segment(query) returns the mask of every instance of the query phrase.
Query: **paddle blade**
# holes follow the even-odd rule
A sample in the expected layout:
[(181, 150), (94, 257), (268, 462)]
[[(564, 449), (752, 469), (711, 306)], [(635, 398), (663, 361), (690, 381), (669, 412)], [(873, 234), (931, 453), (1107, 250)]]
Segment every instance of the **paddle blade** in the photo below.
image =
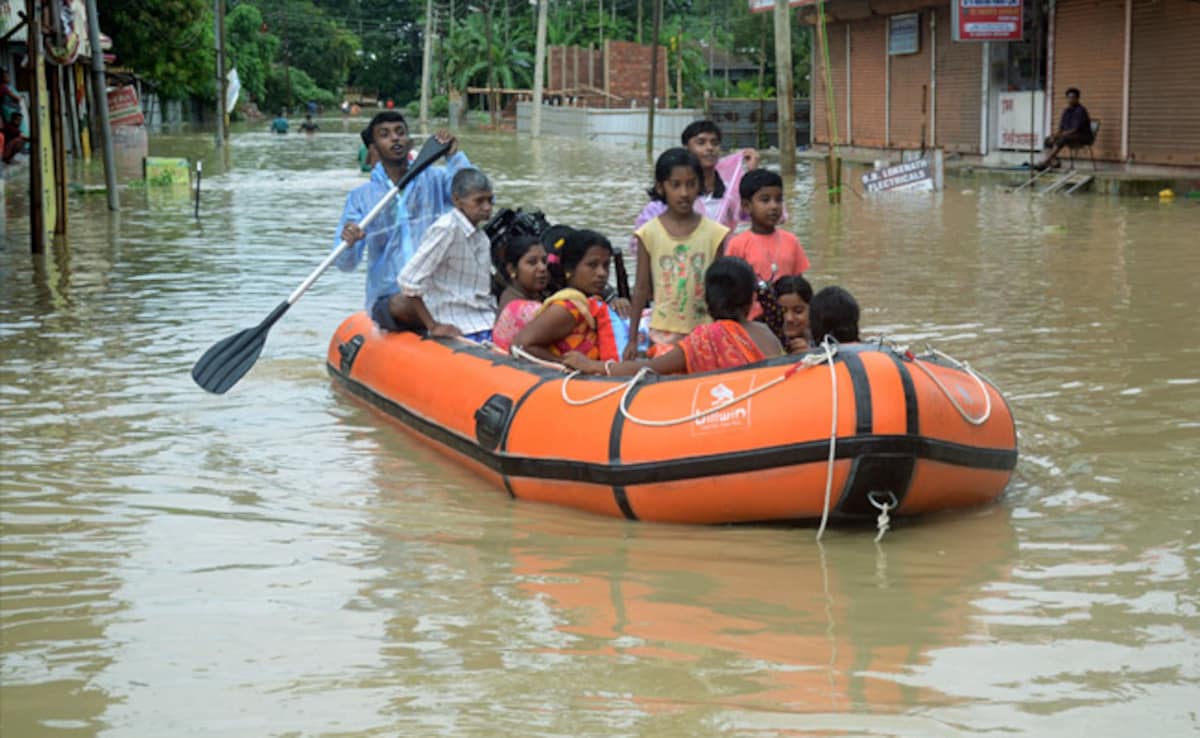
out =
[(226, 338), (210, 347), (194, 365), (191, 374), (194, 381), (203, 389), (214, 394), (223, 394), (241, 379), (255, 363), (262, 351), (269, 328), (260, 325), (239, 332)]

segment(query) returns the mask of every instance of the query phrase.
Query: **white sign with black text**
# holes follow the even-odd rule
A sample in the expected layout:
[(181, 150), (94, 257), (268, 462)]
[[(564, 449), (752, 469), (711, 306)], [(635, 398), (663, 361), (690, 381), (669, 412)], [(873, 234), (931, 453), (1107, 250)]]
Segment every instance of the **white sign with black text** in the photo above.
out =
[(890, 191), (934, 191), (934, 178), (929, 159), (923, 158), (867, 172), (862, 177), (864, 191), (869, 194)]

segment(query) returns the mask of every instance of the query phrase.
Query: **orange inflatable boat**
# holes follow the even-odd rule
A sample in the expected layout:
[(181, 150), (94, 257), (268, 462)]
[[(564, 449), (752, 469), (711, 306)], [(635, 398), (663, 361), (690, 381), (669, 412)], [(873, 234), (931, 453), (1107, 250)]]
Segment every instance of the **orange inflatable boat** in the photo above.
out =
[(379, 331), (364, 312), (346, 319), (330, 340), (327, 368), (338, 384), (395, 419), (442, 452), (506, 490), (515, 499), (542, 501), (616, 517), (659, 522), (718, 523), (873, 518), (885, 507), (898, 516), (977, 505), (999, 497), (1009, 480), (1017, 458), (1015, 429), (1010, 410), (998, 391), (968, 368), (938, 357), (916, 357), (873, 342), (839, 346), (830, 361), (823, 350), (777, 358), (729, 371), (673, 376), (642, 375), (636, 378), (579, 377), (519, 360), (474, 343)]

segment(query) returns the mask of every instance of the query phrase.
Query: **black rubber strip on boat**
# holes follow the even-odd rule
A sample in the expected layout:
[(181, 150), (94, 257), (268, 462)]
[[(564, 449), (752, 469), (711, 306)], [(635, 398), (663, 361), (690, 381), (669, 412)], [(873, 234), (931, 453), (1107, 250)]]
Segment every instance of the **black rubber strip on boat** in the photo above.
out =
[[(498, 449), (501, 452), (507, 452), (507, 441), (512, 424), (525, 401), (531, 396), (533, 392), (549, 381), (547, 377), (542, 377), (522, 394), (514, 405), (507, 422), (503, 429)], [(516, 497), (508, 475), (501, 469), (500, 471), (505, 488), (512, 499)]]
[(846, 353), (838, 357), (847, 368), (854, 392), (855, 412), (856, 421), (855, 434), (860, 435), (870, 434), (873, 429), (873, 413), (872, 400), (869, 379), (860, 356), (854, 353)]
[[(615, 466), (621, 464), (620, 452), (623, 427), (626, 419), (621, 409), (619, 401), (615, 410), (609, 438), (609, 464)], [(614, 498), (616, 503), (627, 520), (639, 520), (629, 501), (625, 485), (621, 484), (613, 484), (612, 489)], [(631, 388), (627, 395), (631, 401), (643, 385), (638, 384)]]
[(893, 362), (901, 381), (905, 403), (906, 432), (911, 435), (917, 435), (919, 431), (919, 408), (912, 376), (904, 360), (892, 351), (886, 352)]
[[(828, 455), (828, 439), (702, 456), (613, 466), (567, 459), (522, 457), (498, 454), (482, 448), (475, 441), (452, 432), (434, 422), (410, 412), (402, 406), (338, 372), (336, 367), (326, 364), (330, 374), (342, 382), (347, 390), (431, 439), (500, 473), (513, 477), (526, 477), (580, 482), (608, 487), (636, 485), (710, 477), (825, 461)], [(968, 468), (1011, 471), (1017, 463), (1016, 450), (974, 447), (943, 440), (906, 435), (868, 435), (839, 439), (835, 458), (851, 459), (869, 455), (892, 454), (907, 455)]]

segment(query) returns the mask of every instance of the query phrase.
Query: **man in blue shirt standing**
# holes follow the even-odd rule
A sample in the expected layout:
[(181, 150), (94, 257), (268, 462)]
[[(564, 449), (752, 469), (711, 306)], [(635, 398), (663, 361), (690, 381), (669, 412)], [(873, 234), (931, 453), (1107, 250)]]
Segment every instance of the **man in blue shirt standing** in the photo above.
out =
[(1061, 149), (1068, 146), (1083, 146), (1092, 144), (1094, 139), (1089, 115), (1087, 109), (1079, 103), (1080, 91), (1076, 88), (1069, 88), (1066, 92), (1067, 106), (1063, 111), (1058, 129), (1054, 134), (1046, 139), (1044, 145), (1050, 152), (1035, 167), (1043, 170), (1053, 162)]
[(457, 150), (457, 143), (447, 130), (438, 131), (434, 136), (442, 143), (451, 143), (445, 167), (429, 167), (411, 181), (391, 205), (383, 210), (364, 230), (357, 224), (406, 173), (413, 158), (412, 143), (404, 116), (398, 110), (382, 111), (372, 119), (366, 131), (380, 158), (367, 182), (348, 194), (336, 237), (353, 244), (334, 261), (340, 270), (351, 271), (366, 257), (367, 265), (365, 308), (380, 327), (392, 331), (401, 330), (388, 307), (389, 299), (401, 291), (397, 280), (400, 271), (416, 251), (428, 226), (453, 207), (451, 184), (455, 172), (471, 166), (465, 154)]

